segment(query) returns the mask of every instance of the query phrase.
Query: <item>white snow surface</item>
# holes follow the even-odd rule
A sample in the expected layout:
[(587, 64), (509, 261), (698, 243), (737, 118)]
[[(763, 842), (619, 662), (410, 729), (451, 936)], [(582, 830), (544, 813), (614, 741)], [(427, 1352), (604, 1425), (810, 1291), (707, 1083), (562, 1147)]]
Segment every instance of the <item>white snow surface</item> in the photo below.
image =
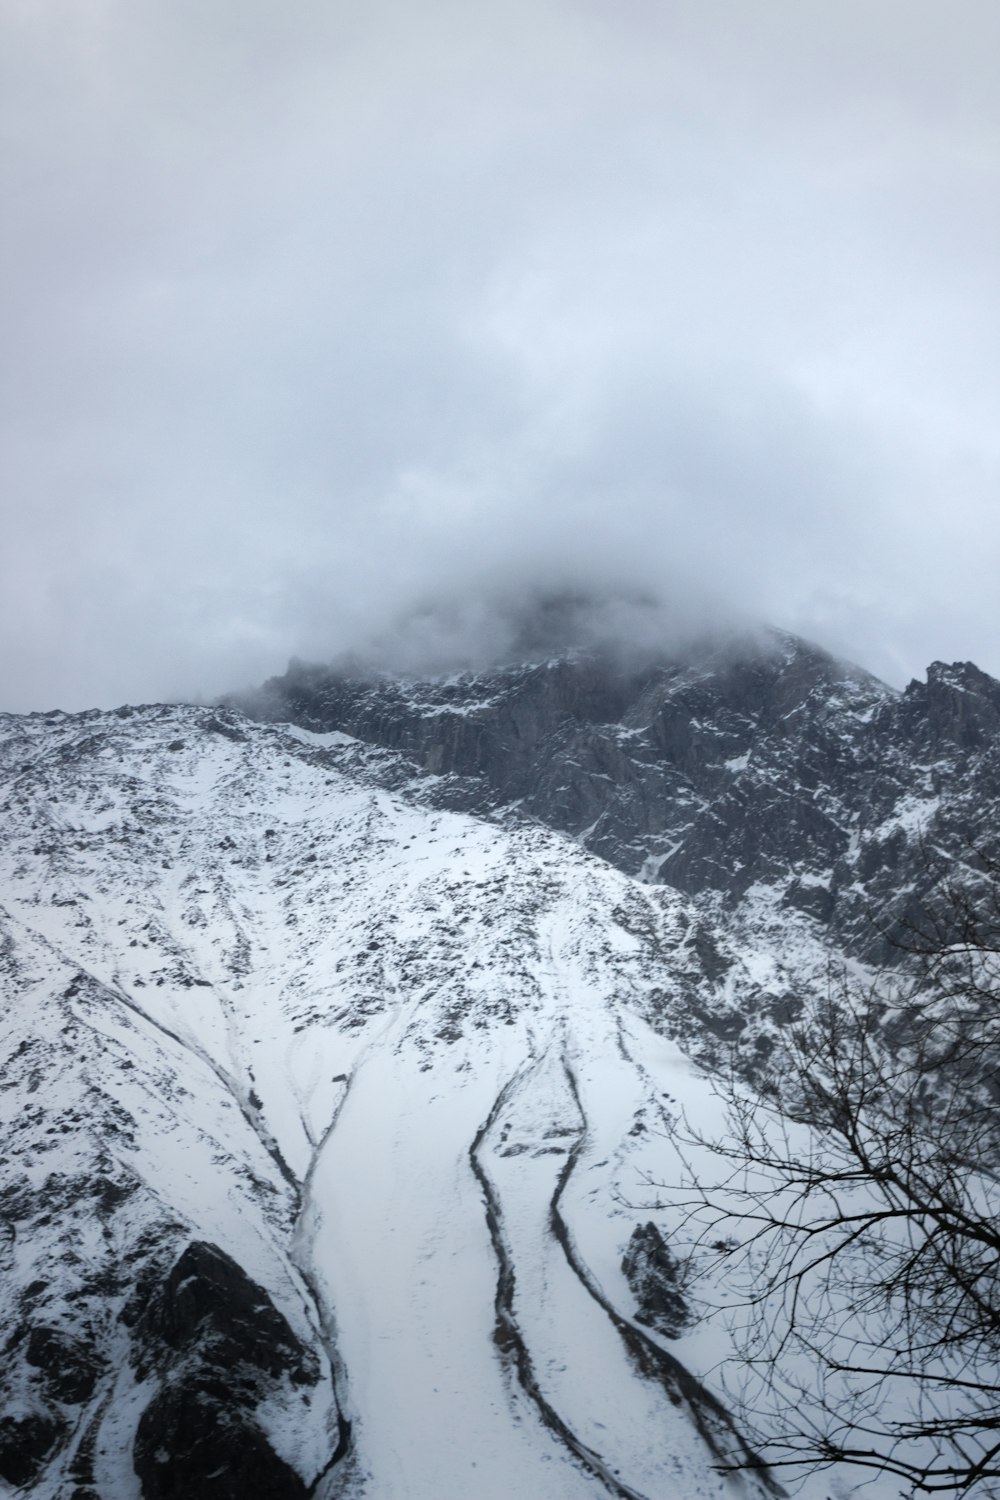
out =
[[(766, 1493), (759, 1480), (723, 1478), (685, 1400), (638, 1364), (627, 1338), (668, 1345), (639, 1323), (620, 1261), (634, 1227), (664, 1217), (647, 1184), (665, 1175), (678, 1099), (711, 1117), (712, 1086), (666, 1034), (688, 983), (690, 916), (679, 896), (625, 877), (558, 835), (434, 810), (373, 783), (349, 738), (257, 724), (205, 708), (155, 707), (127, 712), (0, 719), (4, 836), (0, 851), (0, 930), (6, 967), (0, 1057), (38, 1063), (30, 1094), (0, 1089), (5, 1177), (27, 1199), (62, 1184), (128, 1183), (128, 1195), (98, 1215), (81, 1189), (23, 1211), (0, 1259), (0, 1293), (7, 1308), (42, 1305), (45, 1320), (116, 1350), (91, 1400), (64, 1410), (70, 1436), (32, 1495), (57, 1500), (86, 1436), (101, 1500), (140, 1500), (129, 1449), (149, 1387), (133, 1374), (120, 1313), (128, 1291), (76, 1304), (68, 1294), (149, 1236), (177, 1245), (204, 1239), (233, 1256), (322, 1360), (321, 1380), (305, 1394), (276, 1385), (258, 1415), (274, 1448), (318, 1495), (388, 1500), (580, 1500), (609, 1494), (655, 1500)], [(687, 1333), (673, 1352), (697, 1376), (725, 1353), (716, 1328)], [(352, 1424), (351, 1454), (322, 1477), (337, 1439), (336, 1402)], [(776, 963), (762, 951), (728, 973), (726, 991)], [(822, 1476), (804, 1488), (812, 1500), (834, 1493)], [(715, 1422), (722, 1448), (736, 1440)]]

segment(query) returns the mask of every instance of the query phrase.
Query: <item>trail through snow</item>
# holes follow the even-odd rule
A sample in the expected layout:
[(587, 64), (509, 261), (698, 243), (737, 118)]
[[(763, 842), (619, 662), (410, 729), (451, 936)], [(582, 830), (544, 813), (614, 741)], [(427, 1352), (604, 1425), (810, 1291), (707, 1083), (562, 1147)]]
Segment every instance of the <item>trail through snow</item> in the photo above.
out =
[(514, 1046), (499, 1049), (488, 1065), (457, 1073), (415, 1068), (395, 1029), (366, 1055), (353, 1078), (339, 1117), (315, 1165), (304, 1220), (317, 1280), (336, 1313), (339, 1350), (347, 1371), (346, 1405), (356, 1417), (354, 1435), (358, 1467), (367, 1477), (366, 1495), (411, 1500), (507, 1499), (519, 1495), (544, 1495), (550, 1500), (583, 1500), (606, 1492), (569, 1459), (504, 1372), (493, 1338), (493, 1303), (496, 1274), (480, 1190), (468, 1162), (468, 1147), (516, 1055)]

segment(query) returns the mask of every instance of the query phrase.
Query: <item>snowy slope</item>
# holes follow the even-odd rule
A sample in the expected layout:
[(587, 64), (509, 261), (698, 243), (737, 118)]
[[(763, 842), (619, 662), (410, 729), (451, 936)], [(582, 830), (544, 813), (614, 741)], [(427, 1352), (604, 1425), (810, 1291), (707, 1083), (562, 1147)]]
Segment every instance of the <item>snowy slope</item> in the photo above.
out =
[(141, 1496), (364, 1496), (371, 1500), (491, 1500), (768, 1494), (767, 1478), (723, 1479), (713, 1465), (744, 1449), (725, 1409), (700, 1378), (724, 1351), (718, 1330), (695, 1327), (674, 1340), (641, 1320), (621, 1262), (637, 1226), (664, 1216), (645, 1186), (662, 1175), (680, 1097), (712, 1114), (711, 1084), (676, 1044), (716, 1046), (730, 1016), (751, 1016), (761, 1037), (775, 1024), (767, 1005), (825, 965), (824, 951), (799, 913), (784, 913), (780, 963), (761, 934), (745, 958), (672, 890), (641, 884), (548, 829), (497, 825), (431, 806), (391, 762), (344, 736), (253, 723), (230, 711), (162, 706), (106, 713), (0, 718), (0, 945), (5, 1001), (1, 1017), (0, 1295), (10, 1331), (0, 1382), (0, 1482), (47, 1500), (137, 1500)]

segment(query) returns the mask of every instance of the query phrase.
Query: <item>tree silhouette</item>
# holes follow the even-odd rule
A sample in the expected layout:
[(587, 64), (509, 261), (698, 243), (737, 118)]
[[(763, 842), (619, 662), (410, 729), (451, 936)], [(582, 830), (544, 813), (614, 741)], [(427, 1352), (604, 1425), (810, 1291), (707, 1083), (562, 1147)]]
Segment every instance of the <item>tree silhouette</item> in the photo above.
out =
[(719, 1139), (690, 1138), (684, 1200), (691, 1262), (715, 1256), (737, 1340), (736, 1397), (752, 1443), (773, 1469), (843, 1462), (895, 1476), (906, 1494), (1000, 1494), (1000, 878), (981, 860), (958, 881), (939, 884), (936, 900), (903, 933), (904, 971), (885, 975), (861, 994), (842, 982), (797, 1025), (762, 1091), (735, 1080), (723, 1088), (729, 1130)]

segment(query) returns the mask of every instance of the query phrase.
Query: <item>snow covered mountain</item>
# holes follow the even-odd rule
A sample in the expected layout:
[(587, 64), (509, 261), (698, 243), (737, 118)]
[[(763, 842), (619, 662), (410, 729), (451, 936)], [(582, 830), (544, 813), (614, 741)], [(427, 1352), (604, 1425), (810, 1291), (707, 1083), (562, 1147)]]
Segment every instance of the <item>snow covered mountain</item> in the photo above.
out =
[(952, 855), (995, 841), (995, 811), (1000, 795), (1000, 684), (970, 664), (931, 664), (926, 683), (912, 682), (903, 694), (799, 639), (773, 630), (756, 639), (727, 640), (677, 659), (630, 659), (615, 653), (576, 653), (425, 683), (297, 665), (243, 703), (255, 717), (286, 719), (316, 731), (336, 728), (404, 753), (417, 776), (437, 776), (439, 802), (479, 813), (509, 806), (565, 833), (621, 870), (694, 896), (718, 896), (731, 911), (755, 898), (808, 912), (850, 948), (891, 956), (869, 921), (874, 901), (887, 924), (905, 919), (938, 872), (928, 857), (932, 846)]
[(662, 1192), (678, 1115), (713, 1123), (710, 1069), (730, 1047), (764, 1058), (836, 954), (872, 955), (883, 941), (864, 913), (901, 917), (927, 876), (926, 840), (951, 849), (982, 834), (1000, 789), (995, 744), (1000, 686), (971, 667), (938, 667), (902, 695), (790, 638), (697, 660), (630, 666), (582, 653), (421, 684), (299, 668), (239, 709), (162, 706), (0, 718), (0, 951), (6, 1000), (0, 1018), (0, 1291), (6, 1354), (0, 1374), (0, 1488), (49, 1500), (180, 1500), (358, 1496), (373, 1500), (572, 1500), (775, 1493), (767, 1473), (723, 1479), (715, 1465), (747, 1451), (712, 1378), (726, 1345), (678, 1283)]

